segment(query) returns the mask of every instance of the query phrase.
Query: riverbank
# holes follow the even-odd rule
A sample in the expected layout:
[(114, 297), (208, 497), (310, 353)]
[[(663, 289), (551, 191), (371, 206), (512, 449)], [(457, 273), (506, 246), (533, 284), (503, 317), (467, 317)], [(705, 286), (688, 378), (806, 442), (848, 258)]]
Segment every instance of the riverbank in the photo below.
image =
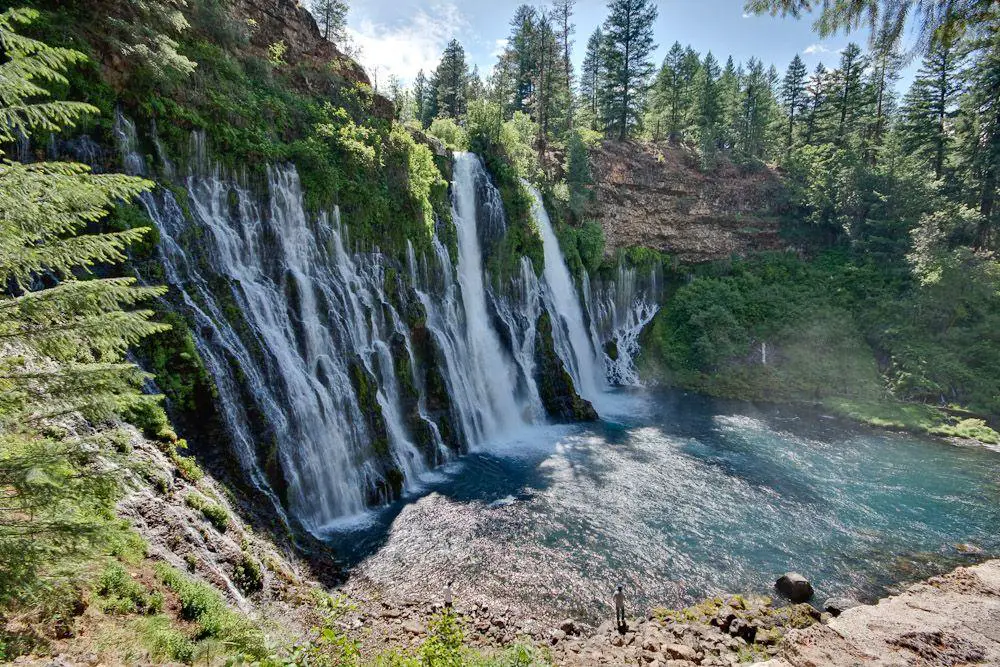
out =
[[(834, 617), (807, 604), (788, 605), (765, 598), (731, 595), (708, 599), (698, 605), (678, 610), (657, 609), (640, 618), (629, 618), (627, 631), (619, 632), (610, 619), (596, 627), (573, 620), (545, 621), (510, 607), (458, 600), (454, 613), (467, 643), (486, 653), (519, 644), (536, 657), (562, 666), (635, 665), (680, 667), (761, 663), (770, 667), (842, 666), (867, 664), (912, 665), (1000, 664), (1000, 639), (992, 621), (1000, 615), (1000, 559), (929, 578), (875, 604), (852, 607)], [(439, 609), (433, 601), (371, 599), (355, 600), (359, 606), (341, 622), (360, 636), (362, 655), (373, 657), (394, 648), (404, 652), (416, 650), (428, 637), (428, 629)]]

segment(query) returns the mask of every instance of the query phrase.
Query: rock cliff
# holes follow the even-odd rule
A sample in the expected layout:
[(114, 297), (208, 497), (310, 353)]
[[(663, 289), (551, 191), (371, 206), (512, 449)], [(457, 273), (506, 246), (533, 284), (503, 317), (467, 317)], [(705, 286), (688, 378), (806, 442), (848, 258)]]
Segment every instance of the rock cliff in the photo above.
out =
[(590, 153), (595, 198), (589, 212), (603, 227), (608, 251), (633, 246), (642, 246), (666, 252), (685, 262), (700, 262), (782, 247), (778, 234), (776, 214), (782, 198), (782, 187), (775, 172), (765, 168), (755, 171), (741, 169), (724, 160), (709, 172), (701, 171), (696, 156), (685, 148), (671, 145), (605, 141)]

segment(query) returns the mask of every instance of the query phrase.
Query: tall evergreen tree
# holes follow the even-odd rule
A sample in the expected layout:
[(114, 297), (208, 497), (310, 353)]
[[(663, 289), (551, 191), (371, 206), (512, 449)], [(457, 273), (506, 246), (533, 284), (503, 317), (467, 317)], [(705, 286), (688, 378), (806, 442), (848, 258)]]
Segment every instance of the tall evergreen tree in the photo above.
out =
[(457, 119), (464, 115), (467, 108), (467, 92), (469, 73), (465, 58), (464, 49), (456, 39), (452, 39), (446, 47), (434, 76), (437, 102), (437, 116), (446, 117)]
[(899, 80), (903, 59), (896, 48), (894, 41), (887, 36), (880, 36), (876, 41), (871, 58), (871, 70), (868, 82), (869, 96), (873, 109), (868, 115), (868, 130), (866, 134), (866, 146), (867, 158), (870, 163), (875, 164), (882, 147), (889, 123), (890, 115), (894, 113), (897, 99), (895, 91), (896, 84)]
[(712, 53), (708, 51), (699, 69), (695, 86), (696, 90), (694, 114), (694, 123), (703, 152), (714, 151), (717, 146), (719, 126), (722, 119), (722, 103), (720, 89), (720, 71), (718, 63)]
[(341, 43), (346, 37), (346, 19), (348, 11), (348, 5), (342, 0), (313, 0), (310, 9), (325, 40)]
[(829, 98), (830, 75), (823, 64), (819, 63), (811, 76), (806, 86), (806, 99), (804, 113), (805, 130), (803, 139), (806, 145), (817, 145), (825, 142), (828, 137), (827, 133), (826, 112), (832, 108)]
[(508, 40), (508, 45), (502, 57), (510, 62), (509, 70), (512, 77), (513, 98), (507, 103), (507, 115), (517, 111), (527, 111), (532, 102), (534, 95), (533, 85), (537, 79), (536, 64), (537, 66), (536, 51), (538, 15), (535, 9), (528, 5), (521, 5), (517, 9), (511, 23), (511, 34)]
[(585, 55), (582, 65), (580, 87), (581, 101), (590, 118), (591, 129), (598, 130), (604, 127), (600, 113), (600, 95), (602, 87), (602, 78), (604, 74), (603, 53), (603, 34), (598, 26), (588, 39)]
[(420, 69), (415, 77), (413, 87), (413, 96), (415, 111), (415, 117), (418, 122), (423, 123), (424, 115), (424, 110), (427, 88), (427, 81), (423, 69)]
[(960, 134), (962, 167), (967, 183), (967, 191), (972, 193), (974, 200), (970, 202), (979, 209), (980, 218), (975, 244), (978, 248), (995, 248), (998, 244), (995, 237), (1000, 221), (1000, 208), (997, 204), (997, 196), (1000, 185), (1000, 32), (995, 27), (1000, 18), (1000, 11), (993, 16), (993, 22), (980, 30), (972, 42), (972, 59), (964, 74), (967, 91), (961, 102), (962, 125)]
[(653, 33), (653, 25), (658, 14), (656, 4), (648, 0), (610, 0), (608, 5), (609, 15), (603, 25), (605, 38), (603, 60), (607, 69), (601, 97), (610, 130), (621, 140), (627, 138), (640, 123), (649, 81), (653, 68), (650, 56), (655, 48)]
[(720, 78), (718, 88), (721, 120), (719, 128), (719, 147), (730, 151), (736, 146), (741, 105), (740, 91), (742, 75), (741, 71), (734, 63), (733, 59), (729, 56)]
[(785, 113), (788, 118), (785, 140), (786, 156), (790, 155), (795, 139), (795, 125), (797, 121), (801, 123), (801, 116), (807, 105), (807, 93), (806, 89), (807, 71), (805, 66), (800, 57), (796, 54), (789, 66), (782, 83), (781, 97)]
[(903, 147), (908, 153), (916, 155), (932, 166), (936, 178), (940, 179), (944, 172), (945, 163), (951, 142), (951, 135), (948, 125), (956, 112), (956, 102), (962, 86), (960, 78), (961, 59), (952, 40), (943, 40), (935, 44), (925, 57), (914, 81), (904, 100), (901, 115), (901, 129)]
[(573, 71), (571, 54), (573, 43), (572, 37), (575, 31), (575, 26), (572, 21), (573, 11), (577, 0), (553, 0), (553, 7), (551, 20), (555, 27), (556, 42), (560, 51), (560, 56), (563, 72), (559, 87), (558, 97), (565, 105), (565, 126), (568, 131), (573, 125), (574, 106), (573, 85)]
[[(85, 436), (50, 436), (40, 432), (47, 419), (77, 412), (96, 420), (149, 404), (153, 398), (140, 394), (141, 383), (149, 377), (124, 358), (130, 345), (167, 327), (150, 321), (151, 312), (131, 309), (140, 302), (164, 293), (164, 289), (135, 287), (135, 278), (78, 279), (97, 265), (123, 261), (125, 247), (149, 230), (143, 228), (114, 233), (85, 233), (118, 202), (130, 200), (152, 185), (140, 179), (114, 174), (93, 175), (85, 165), (54, 162), (23, 164), (0, 159), (0, 282), (5, 288), (0, 300), (0, 338), (6, 343), (0, 354), (0, 525), (0, 604), (22, 595), (41, 580), (67, 573), (57, 570), (68, 558), (96, 551), (111, 528), (117, 482), (114, 468), (101, 461), (102, 444)], [(55, 48), (16, 33), (16, 28), (39, 18), (34, 10), (8, 10), (0, 15), (0, 144), (40, 132), (56, 132), (73, 126), (82, 115), (98, 111), (89, 105), (52, 100), (46, 84), (67, 85), (66, 69), (85, 58), (80, 52)]]
[(851, 42), (841, 54), (840, 67), (833, 73), (832, 94), (836, 97), (837, 125), (837, 140), (841, 142), (846, 140), (848, 136), (859, 129), (858, 124), (866, 102), (866, 90), (863, 77), (868, 64), (859, 46)]
[(766, 158), (768, 150), (768, 133), (769, 127), (775, 116), (776, 105), (773, 88), (777, 73), (770, 73), (764, 69), (763, 62), (752, 57), (747, 65), (741, 93), (741, 117), (739, 123), (739, 134), (736, 148), (739, 155), (743, 160), (757, 160)]

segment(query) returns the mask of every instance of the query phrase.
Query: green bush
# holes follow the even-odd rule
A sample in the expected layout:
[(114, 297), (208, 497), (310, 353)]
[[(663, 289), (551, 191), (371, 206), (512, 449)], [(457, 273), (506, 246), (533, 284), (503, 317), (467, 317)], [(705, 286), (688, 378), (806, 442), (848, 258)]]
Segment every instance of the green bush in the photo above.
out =
[(439, 139), (449, 148), (453, 150), (460, 151), (467, 150), (469, 146), (469, 139), (466, 130), (460, 126), (452, 118), (435, 118), (427, 130), (427, 133)]
[(229, 521), (229, 514), (225, 508), (220, 505), (210, 501), (200, 494), (196, 492), (192, 492), (185, 496), (185, 503), (190, 507), (200, 511), (203, 515), (215, 528), (221, 532), (226, 532)]
[(100, 576), (95, 591), (100, 600), (100, 607), (107, 613), (124, 615), (132, 613), (151, 614), (159, 613), (163, 608), (164, 600), (162, 594), (156, 591), (149, 591), (139, 583), (132, 579), (127, 570), (121, 565), (117, 563), (112, 563), (107, 566)]
[(193, 661), (195, 653), (195, 643), (186, 635), (174, 626), (170, 618), (164, 615), (156, 615), (142, 621), (138, 626), (137, 636), (149, 652), (149, 657), (156, 662), (169, 662), (174, 661), (189, 664)]
[(269, 653), (263, 632), (245, 616), (229, 608), (218, 592), (207, 584), (193, 580), (165, 563), (157, 563), (155, 569), (162, 582), (176, 594), (180, 601), (182, 619), (193, 622), (197, 627), (196, 639), (212, 638), (226, 643), (233, 649), (233, 653), (257, 660), (264, 659)]
[(263, 574), (261, 566), (257, 560), (253, 558), (250, 554), (244, 551), (239, 561), (234, 568), (232, 579), (237, 586), (246, 594), (252, 594), (263, 590)]

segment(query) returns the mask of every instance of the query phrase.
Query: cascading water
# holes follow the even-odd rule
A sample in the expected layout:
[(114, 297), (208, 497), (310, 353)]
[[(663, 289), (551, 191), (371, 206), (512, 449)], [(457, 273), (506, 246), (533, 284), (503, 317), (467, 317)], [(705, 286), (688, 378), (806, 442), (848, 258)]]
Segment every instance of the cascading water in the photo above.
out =
[(573, 279), (562, 255), (558, 240), (553, 229), (539, 192), (534, 188), (529, 188), (533, 197), (533, 214), (542, 238), (544, 254), (545, 305), (553, 319), (553, 334), (557, 352), (568, 370), (580, 395), (591, 402), (596, 402), (607, 389), (607, 382), (598, 355), (586, 326), (583, 313)]
[(640, 386), (641, 382), (635, 364), (635, 359), (640, 350), (639, 336), (659, 310), (660, 282), (656, 269), (651, 269), (647, 275), (641, 275), (638, 269), (619, 264), (616, 279), (591, 281), (585, 274), (583, 281), (584, 302), (589, 317), (591, 337), (596, 348), (602, 350), (608, 381), (615, 386)]
[[(453, 218), (457, 233), (457, 263), (435, 237), (428, 257), (408, 249), (408, 264), (392, 300), (385, 294), (388, 268), (399, 278), (398, 265), (380, 252), (348, 252), (338, 214), (307, 216), (297, 172), (292, 165), (270, 167), (266, 174), (266, 196), (209, 164), (202, 135), (194, 134), (183, 208), (167, 187), (143, 196), (143, 203), (160, 233), (159, 250), (166, 282), (173, 288), (171, 299), (188, 315), (195, 344), (216, 387), (218, 412), (240, 462), (254, 484), (314, 534), (321, 535), (344, 520), (418, 486), (421, 475), (460, 452), (511, 434), (545, 416), (535, 381), (536, 325), (543, 310), (550, 313), (556, 349), (584, 394), (598, 392), (603, 385), (577, 297), (544, 211), (536, 211), (546, 244), (544, 277), (538, 279), (529, 260), (522, 258), (520, 275), (497, 294), (484, 273), (483, 246), (507, 228), (499, 195), (477, 156), (458, 153), (454, 162)], [(131, 123), (121, 116), (115, 125), (128, 173), (147, 174)], [(161, 174), (181, 174), (156, 143)]]

